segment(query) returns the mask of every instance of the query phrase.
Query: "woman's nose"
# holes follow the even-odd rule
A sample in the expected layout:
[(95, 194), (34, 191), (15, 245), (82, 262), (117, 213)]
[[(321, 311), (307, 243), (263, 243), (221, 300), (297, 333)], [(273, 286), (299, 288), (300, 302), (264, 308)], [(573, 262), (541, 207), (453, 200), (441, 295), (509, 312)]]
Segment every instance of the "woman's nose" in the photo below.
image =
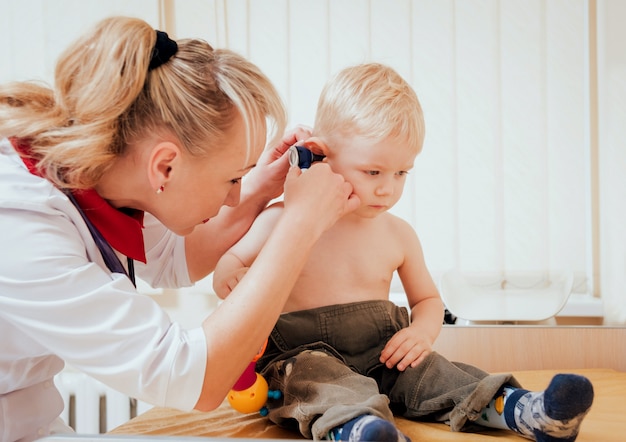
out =
[(230, 206), (228, 207), (233, 207), (238, 205), (240, 200), (241, 187), (241, 183), (240, 185), (233, 186), (227, 195), (224, 201), (223, 205)]

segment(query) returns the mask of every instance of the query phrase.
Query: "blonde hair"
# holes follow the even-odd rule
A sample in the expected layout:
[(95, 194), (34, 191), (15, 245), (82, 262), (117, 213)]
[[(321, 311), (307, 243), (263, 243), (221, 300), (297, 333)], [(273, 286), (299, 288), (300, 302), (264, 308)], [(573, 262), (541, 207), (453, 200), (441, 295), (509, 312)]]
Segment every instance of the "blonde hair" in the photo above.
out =
[(416, 93), (406, 81), (391, 67), (377, 63), (367, 63), (346, 68), (337, 73), (323, 88), (318, 104), (313, 133), (322, 138), (332, 138), (333, 134), (348, 136), (356, 135), (375, 140), (381, 140), (391, 137), (400, 137), (408, 141), (409, 146), (419, 153), (422, 149), (425, 133), (425, 125), (422, 109)]
[(270, 125), (267, 136), (273, 144), (285, 131), (286, 111), (278, 93), (268, 78), (252, 63), (230, 50), (213, 48), (201, 39), (178, 40), (178, 50), (170, 60), (155, 69), (149, 70), (150, 59), (156, 40), (156, 31), (142, 19), (124, 17), (110, 17), (99, 22), (92, 31), (80, 38), (61, 55), (55, 70), (55, 89), (29, 82), (15, 83), (0, 86), (0, 134), (26, 140), (31, 147), (30, 154), (38, 160), (41, 173), (58, 187), (72, 189), (93, 187), (118, 156), (123, 155), (130, 141), (161, 129), (170, 130), (191, 155), (208, 155), (212, 149), (218, 149), (237, 112), (243, 117), (247, 128), (248, 152), (259, 129)]

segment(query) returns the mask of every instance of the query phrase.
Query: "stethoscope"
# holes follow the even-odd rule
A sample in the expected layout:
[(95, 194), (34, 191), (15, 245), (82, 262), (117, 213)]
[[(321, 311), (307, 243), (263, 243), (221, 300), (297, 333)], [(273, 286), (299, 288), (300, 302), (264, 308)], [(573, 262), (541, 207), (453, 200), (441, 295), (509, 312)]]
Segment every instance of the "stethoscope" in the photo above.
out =
[(66, 191), (64, 192), (76, 208), (85, 222), (99, 250), (108, 269), (112, 272), (126, 274), (136, 288), (136, 284), (134, 268), (134, 262), (132, 258), (127, 257), (127, 270), (122, 264), (119, 258), (110, 245), (88, 218), (83, 211), (70, 191)]

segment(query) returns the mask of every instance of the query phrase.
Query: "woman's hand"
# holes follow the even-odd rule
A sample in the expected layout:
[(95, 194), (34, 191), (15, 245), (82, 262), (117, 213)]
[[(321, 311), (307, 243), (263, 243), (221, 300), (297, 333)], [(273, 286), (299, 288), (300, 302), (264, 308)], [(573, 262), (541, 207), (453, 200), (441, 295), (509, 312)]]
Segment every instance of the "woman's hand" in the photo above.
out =
[(310, 129), (303, 126), (298, 126), (290, 131), (286, 132), (279, 145), (263, 152), (254, 168), (244, 177), (239, 204), (234, 207), (223, 206), (220, 210), (219, 214), (208, 223), (197, 227), (186, 239), (186, 247), (187, 263), (192, 281), (197, 281), (213, 271), (220, 257), (246, 233), (255, 219), (271, 200), (280, 196), (283, 192), (285, 178), (289, 169), (289, 161), (287, 151), (292, 144), (309, 137), (311, 133)]
[(338, 219), (357, 208), (361, 204), (359, 199), (353, 192), (352, 185), (346, 181), (342, 175), (333, 172), (327, 163), (316, 163), (304, 172), (295, 166), (290, 168), (285, 185), (285, 216), (290, 216), (296, 222), (304, 227), (309, 234), (316, 234), (318, 238), (321, 233), (331, 227)]
[(283, 193), (284, 183), (289, 167), (288, 155), (286, 153), (291, 146), (311, 136), (311, 128), (301, 125), (293, 128), (285, 133), (279, 145), (265, 150), (260, 157), (256, 165), (244, 179), (244, 184), (242, 187), (242, 193), (262, 195), (266, 201), (279, 197)]

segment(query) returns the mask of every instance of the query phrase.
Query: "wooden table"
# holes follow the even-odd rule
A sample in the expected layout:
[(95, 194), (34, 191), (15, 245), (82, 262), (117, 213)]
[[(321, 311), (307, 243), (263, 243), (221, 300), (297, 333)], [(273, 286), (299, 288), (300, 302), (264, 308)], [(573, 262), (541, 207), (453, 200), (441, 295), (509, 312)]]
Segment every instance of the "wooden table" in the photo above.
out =
[[(109, 434), (187, 436), (197, 436), (223, 438), (299, 439), (299, 434), (282, 429), (272, 424), (257, 413), (245, 415), (235, 411), (225, 402), (217, 409), (209, 413), (195, 412), (182, 412), (177, 410), (164, 408), (155, 408), (112, 430)], [(577, 442), (623, 442), (626, 438), (626, 373), (610, 369), (582, 369), (578, 370), (541, 370), (515, 371), (514, 374), (524, 387), (533, 390), (544, 389), (554, 374), (561, 372), (579, 373), (588, 377), (594, 385), (595, 397), (593, 406), (582, 425)], [(522, 442), (528, 440), (508, 431), (487, 429), (480, 433), (452, 433), (445, 424), (414, 422), (397, 417), (397, 426), (414, 441), (455, 441), (459, 442), (510, 441)]]

